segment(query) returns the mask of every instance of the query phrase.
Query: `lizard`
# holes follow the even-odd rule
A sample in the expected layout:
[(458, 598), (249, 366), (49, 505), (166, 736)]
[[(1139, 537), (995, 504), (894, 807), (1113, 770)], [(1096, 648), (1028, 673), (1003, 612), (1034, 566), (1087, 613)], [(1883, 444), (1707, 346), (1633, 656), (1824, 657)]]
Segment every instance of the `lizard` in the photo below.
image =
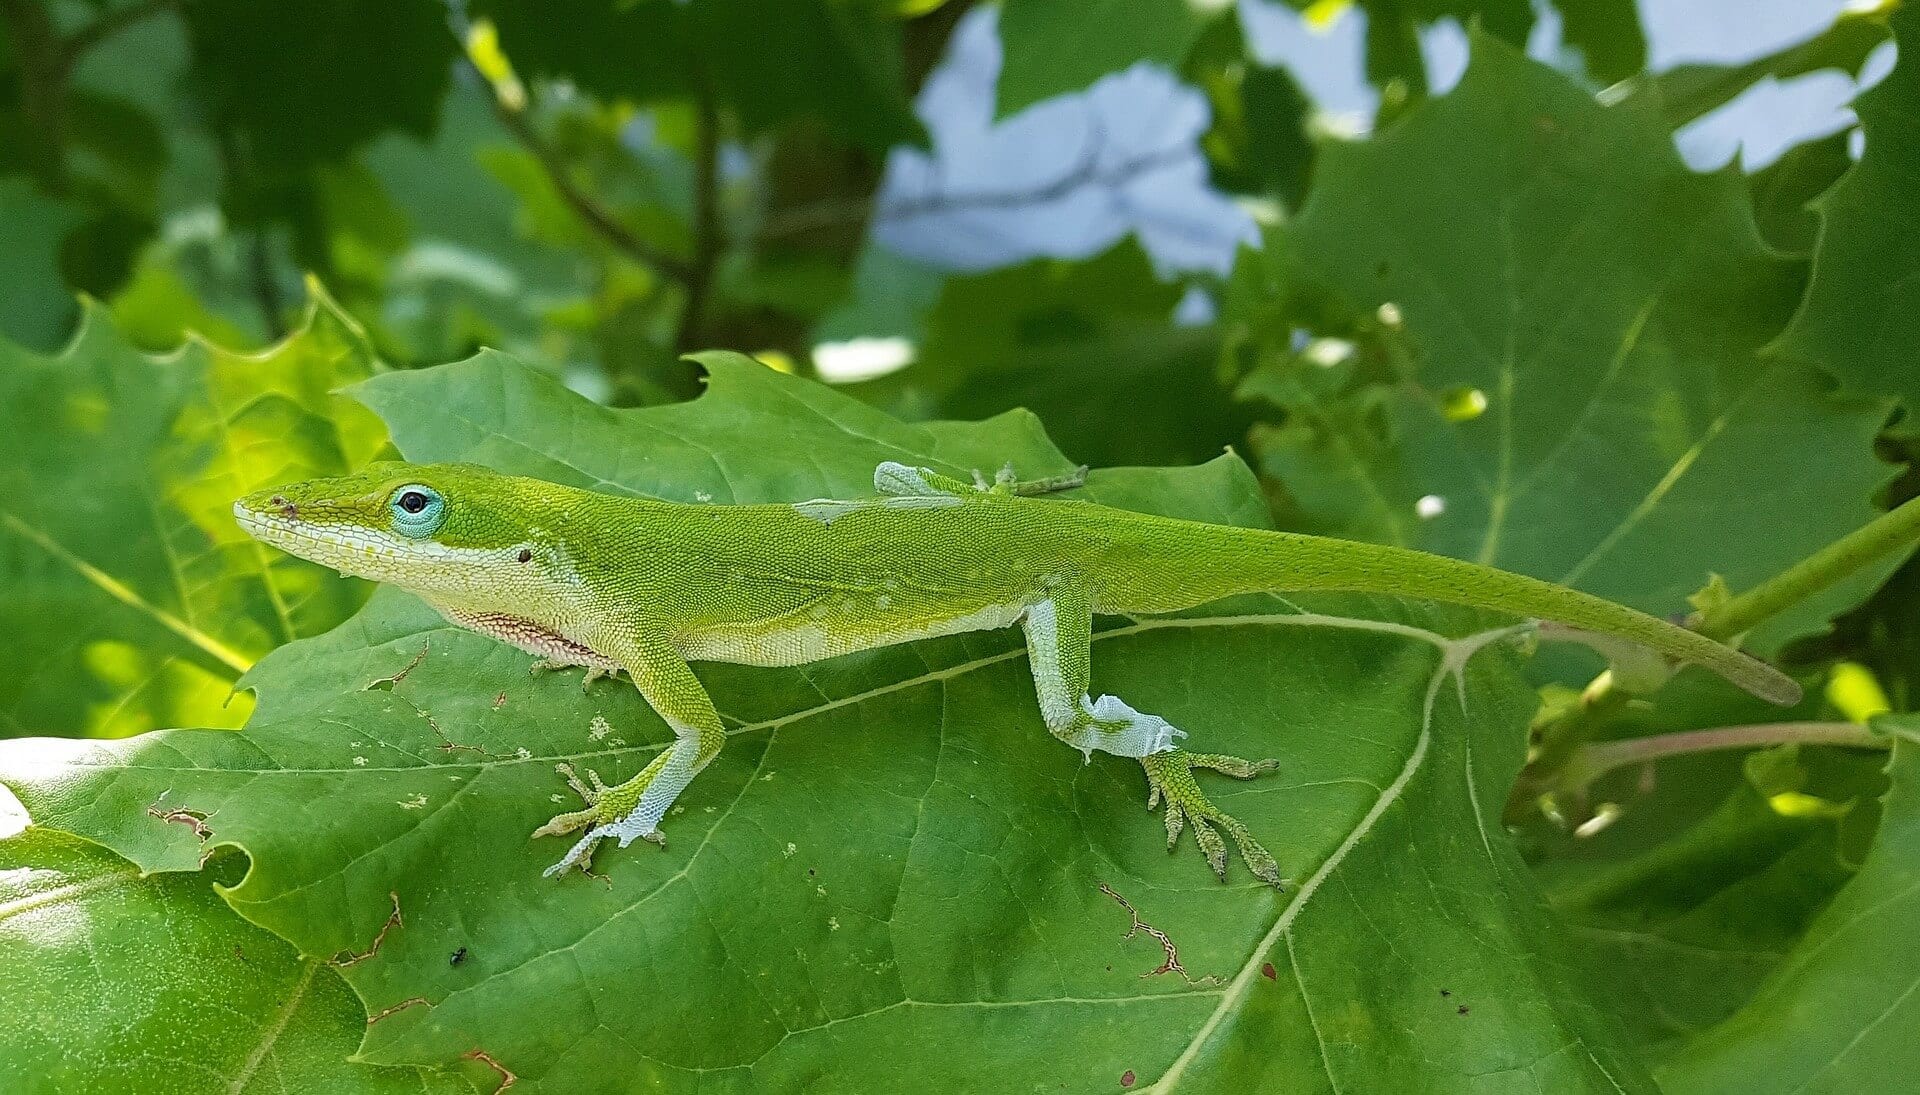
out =
[(1092, 696), (1090, 658), (1095, 615), (1147, 616), (1188, 610), (1237, 594), (1327, 591), (1386, 594), (1490, 609), (1629, 642), (1674, 662), (1699, 664), (1775, 704), (1796, 703), (1800, 685), (1773, 667), (1701, 634), (1593, 595), (1506, 571), (1407, 548), (1154, 516), (1058, 495), (1082, 483), (1086, 472), (1022, 483), (1008, 470), (971, 481), (893, 461), (877, 465), (873, 497), (766, 504), (690, 504), (588, 490), (457, 463), (417, 464), (385, 460), (348, 475), (289, 484), (250, 494), (233, 505), (237, 523), (255, 539), (347, 574), (399, 586), (427, 602), (451, 622), (534, 654), (540, 669), (585, 667), (588, 679), (623, 672), (673, 733), (673, 741), (635, 776), (616, 786), (557, 767), (584, 804), (535, 829), (534, 837), (581, 834), (546, 876), (587, 869), (602, 840), (665, 842), (658, 826), (687, 784), (718, 754), (727, 736), (691, 661), (788, 666), (935, 636), (1019, 626), (1023, 631), (1042, 723), (1074, 749), (1138, 759), (1146, 772), (1149, 810), (1163, 799), (1170, 850), (1188, 825), (1214, 873), (1227, 877), (1226, 833), (1255, 877), (1283, 886), (1279, 865), (1247, 828), (1208, 799), (1194, 775), (1198, 769), (1246, 780), (1274, 770), (1278, 762), (1186, 750), (1183, 730), (1112, 695)]

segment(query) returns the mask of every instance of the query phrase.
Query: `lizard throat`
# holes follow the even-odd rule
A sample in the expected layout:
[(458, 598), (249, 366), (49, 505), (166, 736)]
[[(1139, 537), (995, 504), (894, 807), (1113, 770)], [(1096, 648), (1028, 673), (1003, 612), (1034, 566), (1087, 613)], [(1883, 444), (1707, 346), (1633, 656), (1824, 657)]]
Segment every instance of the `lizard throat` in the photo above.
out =
[(468, 610), (436, 604), (439, 611), (452, 623), (558, 664), (583, 666), (611, 673), (621, 668), (618, 663), (586, 645), (531, 620), (501, 612)]

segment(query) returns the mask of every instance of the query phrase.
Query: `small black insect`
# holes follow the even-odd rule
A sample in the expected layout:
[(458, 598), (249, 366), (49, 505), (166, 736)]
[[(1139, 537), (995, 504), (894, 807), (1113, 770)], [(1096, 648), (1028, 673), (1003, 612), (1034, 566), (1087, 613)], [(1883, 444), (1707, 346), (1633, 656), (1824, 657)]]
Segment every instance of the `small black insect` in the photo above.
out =
[(453, 966), (459, 966), (466, 958), (468, 951), (466, 947), (461, 947), (452, 953), (449, 959), (449, 964)]

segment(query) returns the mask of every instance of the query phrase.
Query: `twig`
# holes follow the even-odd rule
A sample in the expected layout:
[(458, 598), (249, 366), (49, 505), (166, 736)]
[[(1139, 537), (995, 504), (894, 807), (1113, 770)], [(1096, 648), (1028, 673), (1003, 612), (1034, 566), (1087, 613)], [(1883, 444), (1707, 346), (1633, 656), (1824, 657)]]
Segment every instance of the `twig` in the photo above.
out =
[(62, 37), (45, 5), (34, 0), (0, 0), (0, 27), (11, 41), (11, 51), (18, 73), (18, 107), (28, 130), (37, 132), (42, 140), (21, 142), (27, 167), (50, 194), (66, 194), (69, 184), (65, 157), (68, 83), (73, 69), (94, 47), (121, 30), (141, 20), (174, 8), (178, 0), (144, 0), (109, 12), (71, 34)]
[(483, 74), (468, 59), (467, 66), (488, 90), (487, 94), (495, 115), (503, 127), (535, 159), (562, 200), (594, 232), (615, 248), (641, 264), (652, 267), (677, 280), (688, 282), (694, 277), (694, 265), (660, 252), (638, 237), (594, 198), (578, 186), (556, 151), (543, 140), (523, 111), (509, 106), (494, 92)]
[(1695, 630), (1722, 641), (1741, 634), (1886, 555), (1920, 540), (1920, 497), (1899, 506), (1809, 556), (1751, 590), (1695, 616), (1688, 622)]
[(947, 212), (1012, 208), (1044, 203), (1065, 197), (1081, 187), (1090, 185), (1117, 186), (1137, 176), (1180, 161), (1190, 154), (1189, 150), (1177, 147), (1160, 150), (1125, 161), (1106, 171), (1098, 170), (1099, 146), (1097, 142), (1070, 170), (1050, 182), (1026, 190), (936, 194), (883, 206), (876, 212), (876, 221), (895, 221)]

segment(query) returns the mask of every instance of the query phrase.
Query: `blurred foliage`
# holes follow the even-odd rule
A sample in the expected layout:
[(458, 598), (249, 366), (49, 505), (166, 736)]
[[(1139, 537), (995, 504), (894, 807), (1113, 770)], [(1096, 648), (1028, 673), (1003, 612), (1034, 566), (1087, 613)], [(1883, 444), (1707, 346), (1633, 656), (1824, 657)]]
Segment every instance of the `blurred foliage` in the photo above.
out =
[[(1569, 582), (1674, 618), (1748, 591), (1919, 493), (1914, 429), (1920, 67), (1907, 55), (1857, 104), (1861, 125), (1802, 143), (1761, 169), (1692, 173), (1673, 154), (1672, 133), (1772, 79), (1863, 71), (1875, 50), (1920, 44), (1920, 6), (1855, 5), (1818, 33), (1746, 61), (1646, 70), (1649, 47), (1634, 0), (1285, 0), (1312, 34), (1355, 18), (1378, 109), (1360, 128), (1322, 113), (1301, 73), (1255, 55), (1241, 6), (1201, 0), (291, 0), (0, 0), (0, 624), (14, 640), (0, 684), (0, 736), (130, 740), (0, 743), (0, 768), (37, 823), (0, 846), (0, 970), (26, 1005), (0, 1018), (0, 1085), (11, 1091), (178, 1090), (617, 1090), (650, 1075), (670, 1087), (881, 1087), (901, 1070), (954, 1089), (1035, 1085), (1446, 1091), (1494, 1074), (1557, 1090), (1894, 1090), (1916, 1068), (1913, 716), (1920, 685), (1920, 566), (1876, 555), (1739, 637), (1810, 685), (1799, 709), (1775, 712), (1694, 671), (1632, 694), (1585, 649), (1549, 645), (1520, 672), (1489, 654), (1450, 708), (1425, 646), (1327, 630), (1196, 627), (1114, 638), (1110, 672), (1225, 746), (1286, 755), (1293, 782), (1235, 797), (1307, 887), (1274, 900), (1163, 858), (1117, 770), (1061, 756), (1035, 729), (1006, 637), (948, 640), (784, 674), (714, 669), (709, 681), (742, 723), (827, 722), (728, 751), (704, 834), (614, 863), (608, 888), (540, 883), (522, 835), (546, 808), (552, 758), (647, 747), (581, 745), (603, 705), (640, 744), (664, 733), (632, 697), (525, 679), (518, 656), (239, 535), (226, 508), (240, 492), (401, 452), (722, 502), (851, 493), (878, 458), (1036, 469), (1097, 465), (1091, 496), (1137, 508), (1417, 546)], [(1196, 982), (1136, 978), (1106, 878), (1174, 934)], [(1783, 726), (1771, 748), (1695, 750), (1582, 776), (1580, 757)], [(1476, 620), (1363, 598), (1314, 607), (1461, 633)], [(1465, 29), (1473, 59), (1458, 89), (1433, 94), (1433, 33)], [(1791, 728), (1872, 720), (1892, 752), (1801, 743)], [(993, 242), (988, 250), (890, 247), (913, 230)], [(482, 789), (423, 816), (405, 806), (458, 780)], [(387, 961), (349, 961), (379, 938)]]

